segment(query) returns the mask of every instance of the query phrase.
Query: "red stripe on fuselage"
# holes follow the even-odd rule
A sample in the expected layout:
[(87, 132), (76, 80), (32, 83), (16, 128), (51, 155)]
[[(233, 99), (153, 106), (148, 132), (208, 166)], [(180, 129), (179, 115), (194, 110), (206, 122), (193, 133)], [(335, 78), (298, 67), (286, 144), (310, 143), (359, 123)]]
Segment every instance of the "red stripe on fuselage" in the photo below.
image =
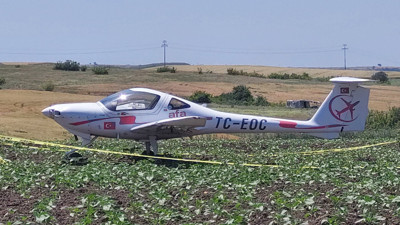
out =
[(279, 121), (279, 126), (283, 128), (292, 128), (296, 129), (297, 124), (296, 122), (286, 121)]
[(337, 124), (321, 126), (309, 127), (299, 128), (295, 126), (299, 125), (295, 122), (289, 121), (279, 121), (279, 126), (283, 128), (300, 129), (308, 130), (317, 129), (332, 128), (346, 126), (348, 125)]
[(114, 117), (102, 118), (89, 120), (76, 122), (74, 123), (70, 123), (71, 125), (76, 126), (77, 126), (90, 123), (92, 122), (104, 120), (118, 118), (120, 119), (120, 125), (135, 124), (136, 117), (134, 116), (125, 116), (123, 117)]

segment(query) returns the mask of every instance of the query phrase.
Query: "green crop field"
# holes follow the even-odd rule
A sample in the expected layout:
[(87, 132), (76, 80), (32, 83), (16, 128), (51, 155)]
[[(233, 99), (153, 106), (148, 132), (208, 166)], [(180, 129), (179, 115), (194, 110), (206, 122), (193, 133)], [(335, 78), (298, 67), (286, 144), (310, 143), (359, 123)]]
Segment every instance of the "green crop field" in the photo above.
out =
[[(256, 134), (208, 135), (187, 139), (176, 139), (160, 142), (159, 148), (162, 158), (137, 157), (143, 152), (142, 144), (130, 141), (98, 138), (91, 151), (78, 150), (89, 162), (76, 165), (63, 160), (66, 151), (76, 148), (80, 144), (71, 139), (49, 144), (0, 137), (0, 225), (11, 224), (354, 224), (400, 224), (400, 170), (399, 97), (398, 73), (389, 84), (371, 84), (370, 113), (367, 122), (367, 131), (355, 134), (346, 134), (335, 140), (323, 140), (302, 135), (278, 134)], [(228, 112), (297, 119), (309, 119), (316, 109), (287, 109), (281, 104), (289, 99), (310, 99), (322, 101), (333, 86), (327, 81), (274, 80), (257, 77), (227, 75), (222, 67), (212, 73), (199, 74), (189, 68), (179, 66), (177, 73), (156, 73), (154, 68), (144, 70), (110, 67), (108, 75), (95, 75), (89, 70), (85, 72), (55, 71), (52, 64), (0, 65), (0, 77), (5, 79), (0, 95), (2, 106), (0, 110), (0, 134), (44, 140), (62, 139), (68, 136), (40, 113), (43, 108), (58, 101), (63, 102), (100, 99), (107, 94), (131, 87), (147, 87), (186, 97), (199, 90), (216, 95), (229, 92), (235, 85), (247, 85), (255, 96), (261, 95), (274, 105), (266, 107), (210, 104), (210, 108)], [(26, 90), (42, 90), (45, 82), (54, 84), (54, 92), (32, 91)], [(312, 77), (320, 76), (319, 72), (313, 71)], [(368, 77), (369, 71), (363, 71), (363, 76)], [(253, 67), (245, 71), (252, 72)], [(72, 146), (67, 148), (59, 144)]]
[[(160, 142), (160, 152), (169, 157), (218, 161), (224, 164), (217, 165), (156, 159), (143, 159), (126, 156), (92, 152), (81, 152), (90, 159), (86, 165), (72, 165), (61, 162), (65, 149), (0, 139), (0, 157), (5, 161), (0, 164), (0, 224), (164, 224), (355, 224), (400, 224), (400, 149), (398, 130), (369, 131), (355, 135), (348, 135), (336, 140), (323, 140), (301, 136), (257, 136), (245, 137), (238, 140), (219, 140), (208, 136), (192, 139), (179, 139)], [(142, 152), (142, 145), (130, 141), (99, 139), (92, 148), (107, 149), (119, 152)], [(243, 166), (242, 163), (263, 164), (255, 167)], [(62, 144), (77, 144), (71, 140)], [(350, 147), (365, 146), (361, 148)]]

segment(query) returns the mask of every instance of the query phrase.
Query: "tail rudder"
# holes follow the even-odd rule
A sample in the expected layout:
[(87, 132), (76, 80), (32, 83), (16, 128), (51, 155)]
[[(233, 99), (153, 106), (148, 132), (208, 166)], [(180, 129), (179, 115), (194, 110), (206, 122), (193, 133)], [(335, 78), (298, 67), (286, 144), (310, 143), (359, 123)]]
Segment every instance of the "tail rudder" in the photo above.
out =
[[(370, 80), (350, 77), (336, 77), (329, 80), (334, 83), (334, 87), (328, 96), (310, 121), (321, 126), (332, 126), (336, 127), (338, 133), (344, 131), (360, 131), (364, 130), (366, 121), (368, 114), (369, 89), (360, 86), (360, 84)], [(335, 130), (330, 131), (335, 133)]]

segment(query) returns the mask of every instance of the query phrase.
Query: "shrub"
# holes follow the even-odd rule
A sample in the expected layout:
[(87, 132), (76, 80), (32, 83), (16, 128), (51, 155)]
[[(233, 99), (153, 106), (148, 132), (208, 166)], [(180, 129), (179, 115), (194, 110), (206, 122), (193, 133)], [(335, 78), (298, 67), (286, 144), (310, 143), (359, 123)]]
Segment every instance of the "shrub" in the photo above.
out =
[(65, 62), (60, 61), (56, 63), (53, 69), (57, 70), (72, 71), (79, 71), (80, 69), (80, 63), (79, 63), (75, 61), (70, 60), (66, 60)]
[(83, 73), (84, 72), (87, 70), (87, 66), (83, 65), (85, 66), (81, 66), (80, 69)]
[(211, 101), (212, 95), (203, 91), (195, 91), (189, 98), (189, 100), (198, 103), (211, 103)]
[(243, 85), (239, 85), (239, 86), (234, 87), (231, 93), (232, 93), (234, 100), (242, 102), (250, 102), (254, 100), (252, 95), (248, 87), (247, 87)]
[(55, 85), (50, 81), (47, 82), (43, 84), (42, 85), (42, 89), (46, 91), (53, 91), (55, 87)]
[(381, 71), (379, 72), (374, 73), (371, 77), (372, 80), (376, 80), (382, 83), (388, 82), (389, 78), (388, 80), (388, 75), (384, 72)]
[[(5, 84), (6, 83), (5, 78), (0, 78), (0, 86)], [(1, 86), (0, 88), (1, 90)]]
[[(240, 72), (233, 68), (228, 68), (227, 70), (227, 74), (230, 75), (240, 75)], [(243, 72), (243, 71), (244, 70), (240, 71)]]
[(97, 75), (105, 75), (109, 74), (108, 69), (107, 67), (101, 66), (96, 66), (92, 68), (93, 73)]
[(167, 67), (161, 67), (157, 68), (156, 72), (159, 73), (168, 72), (172, 73), (176, 73), (177, 69), (174, 67), (170, 68), (166, 66)]
[(369, 129), (390, 128), (400, 128), (400, 107), (393, 107), (388, 110), (390, 111), (379, 111), (371, 110), (369, 114), (367, 119), (366, 126)]
[(197, 70), (199, 74), (203, 74), (203, 72), (201, 67), (198, 67)]
[(269, 79), (296, 79), (305, 80), (309, 80), (313, 79), (309, 76), (309, 74), (305, 72), (304, 73), (300, 75), (295, 73), (290, 74), (286, 73), (282, 74), (276, 73), (272, 73), (269, 75), (268, 76)]
[(320, 82), (328, 82), (330, 79), (336, 77), (334, 76), (329, 76), (327, 77), (317, 77), (313, 79)]
[(247, 87), (243, 85), (239, 85), (239, 86), (234, 87), (232, 91), (228, 93), (224, 93), (220, 95), (217, 99), (220, 103), (227, 104), (234, 104), (249, 105), (253, 103), (254, 99), (248, 87)]
[(258, 106), (268, 106), (269, 104), (269, 103), (265, 97), (261, 96), (257, 96), (255, 100), (254, 104)]
[(233, 68), (228, 68), (227, 70), (227, 74), (230, 75), (238, 75), (254, 77), (259, 77), (264, 78), (266, 77), (262, 74), (255, 72), (257, 71), (250, 72), (252, 73), (245, 72), (242, 70), (239, 71)]

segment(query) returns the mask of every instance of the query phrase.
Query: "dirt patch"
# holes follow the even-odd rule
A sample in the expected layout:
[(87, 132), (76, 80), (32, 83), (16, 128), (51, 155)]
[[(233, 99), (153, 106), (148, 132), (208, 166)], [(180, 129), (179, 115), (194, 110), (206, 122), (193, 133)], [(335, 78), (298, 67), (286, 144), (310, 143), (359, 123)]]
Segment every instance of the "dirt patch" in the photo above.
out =
[[(86, 187), (75, 189), (68, 189), (60, 191), (60, 193), (57, 198), (56, 206), (53, 210), (52, 213), (59, 224), (73, 224), (79, 222), (80, 216), (77, 210), (76, 215), (72, 216), (71, 215), (76, 207), (82, 204), (82, 198), (87, 195), (93, 193), (105, 196), (109, 196), (115, 201), (116, 207), (120, 207), (127, 208), (130, 204), (129, 191), (123, 190), (100, 190), (97, 188), (90, 185)], [(127, 214), (128, 219), (133, 215)], [(99, 222), (98, 220), (93, 222)]]
[(36, 220), (32, 212), (33, 208), (43, 196), (48, 192), (43, 189), (35, 189), (29, 192), (28, 196), (26, 197), (15, 191), (9, 186), (6, 190), (0, 189), (0, 223), (10, 221), (16, 221), (35, 222)]

